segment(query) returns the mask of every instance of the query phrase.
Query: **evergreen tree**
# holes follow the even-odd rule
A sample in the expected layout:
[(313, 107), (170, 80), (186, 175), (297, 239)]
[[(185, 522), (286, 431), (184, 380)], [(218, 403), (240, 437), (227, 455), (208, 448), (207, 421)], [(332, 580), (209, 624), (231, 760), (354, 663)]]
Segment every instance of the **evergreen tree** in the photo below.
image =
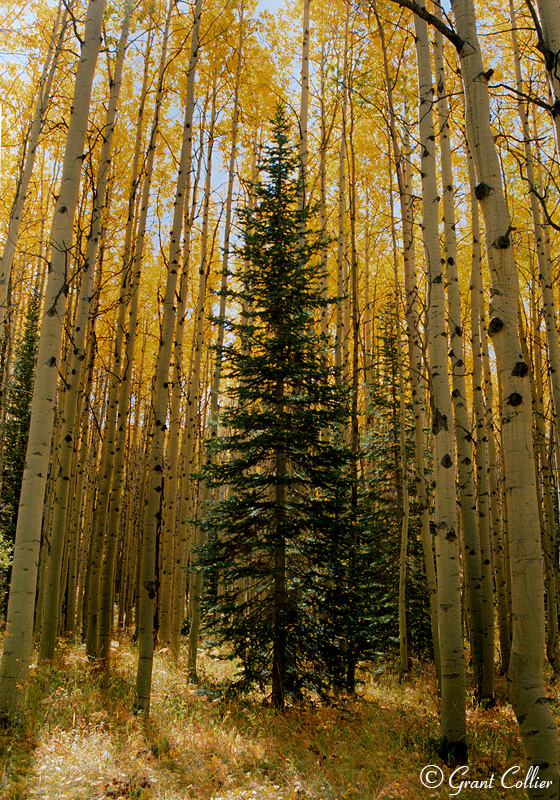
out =
[(220, 419), (223, 435), (213, 437), (209, 444), (211, 455), (201, 477), (222, 496), (209, 507), (204, 523), (209, 540), (202, 560), (210, 587), (221, 584), (213, 599), (212, 627), (218, 642), (227, 644), (242, 666), (241, 686), (272, 682), (272, 704), (282, 709), (286, 693), (300, 691), (302, 686), (323, 684), (325, 667), (321, 660), (323, 625), (317, 612), (325, 581), (332, 583), (332, 570), (325, 566), (326, 553), (332, 561), (334, 541), (341, 555), (347, 530), (346, 509), (348, 450), (340, 443), (338, 431), (347, 418), (347, 393), (335, 385), (334, 374), (326, 359), (327, 339), (318, 332), (317, 317), (327, 303), (322, 293), (319, 260), (320, 237), (310, 234), (311, 209), (297, 207), (300, 195), (299, 166), (283, 108), (279, 106), (273, 120), (272, 142), (261, 158), (254, 207), (241, 210), (242, 244), (237, 250), (236, 288), (226, 293), (239, 312), (226, 319), (226, 344), (221, 348), (228, 385), (228, 403)]
[(9, 584), (9, 569), (15, 534), (29, 428), (33, 387), (37, 358), (38, 328), (40, 305), (39, 294), (34, 292), (26, 310), (26, 318), (22, 336), (16, 348), (13, 372), (9, 388), (5, 434), (4, 459), (0, 497), (0, 593), (3, 597), (1, 610), (5, 611), (5, 598), (4, 593)]

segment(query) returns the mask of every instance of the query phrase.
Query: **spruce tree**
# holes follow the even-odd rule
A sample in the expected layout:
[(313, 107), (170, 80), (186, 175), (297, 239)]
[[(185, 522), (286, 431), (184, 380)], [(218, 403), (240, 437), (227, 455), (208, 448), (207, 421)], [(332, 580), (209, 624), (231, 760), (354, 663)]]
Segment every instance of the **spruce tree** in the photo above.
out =
[(271, 704), (282, 709), (286, 694), (299, 692), (303, 686), (322, 684), (326, 667), (321, 661), (323, 623), (317, 607), (333, 574), (324, 554), (333, 552), (333, 541), (341, 548), (346, 535), (349, 455), (338, 434), (348, 415), (346, 390), (337, 387), (327, 357), (328, 340), (318, 332), (318, 318), (328, 302), (322, 294), (322, 274), (319, 262), (320, 237), (311, 233), (312, 213), (309, 208), (298, 208), (299, 165), (283, 107), (278, 108), (272, 122), (272, 141), (261, 157), (254, 207), (241, 210), (242, 244), (236, 249), (237, 263), (232, 289), (227, 289), (231, 315), (225, 319), (227, 335), (221, 351), (229, 390), (220, 420), (221, 432), (209, 441), (210, 456), (201, 476), (219, 497), (208, 509), (204, 523), (208, 539), (202, 561), (207, 574), (208, 593), (215, 587), (210, 619), (217, 642), (228, 645), (230, 655), (239, 659), (243, 670), (239, 683), (245, 687), (272, 682)]

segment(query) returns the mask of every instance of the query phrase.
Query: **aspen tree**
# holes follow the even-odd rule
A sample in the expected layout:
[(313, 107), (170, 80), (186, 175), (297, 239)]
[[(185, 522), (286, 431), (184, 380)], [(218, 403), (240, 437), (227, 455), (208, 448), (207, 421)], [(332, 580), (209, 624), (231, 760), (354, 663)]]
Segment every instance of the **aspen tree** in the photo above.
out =
[(301, 77), (300, 109), (299, 120), (300, 137), (299, 142), (299, 154), (302, 178), (301, 183), (301, 190), (300, 207), (303, 208), (306, 202), (307, 165), (308, 157), (308, 138), (307, 134), (308, 122), (309, 84), (309, 6), (310, 0), (303, 0), (303, 31), (302, 54)]
[[(244, 32), (243, 5), (242, 1), (239, 14), (239, 33), (237, 49), (237, 61), (234, 92), (231, 145), (228, 174), (228, 189), (226, 201), (221, 273), (220, 298), (217, 338), (215, 348), (216, 354), (212, 379), (209, 416), (209, 434), (210, 440), (215, 439), (217, 433), (222, 365), (222, 351), (224, 342), (225, 326), (226, 301), (228, 285), (228, 267), (229, 261), (233, 194), (235, 173), (235, 162), (237, 151), (237, 140), (239, 117), (239, 94), (242, 59), (243, 36)], [(200, 500), (201, 516), (204, 517), (209, 494), (207, 485), (203, 482), (200, 489)], [(213, 455), (210, 451), (207, 457), (209, 463), (213, 462)], [(198, 590), (198, 584), (193, 583), (193, 588)]]
[[(489, 452), (491, 448), (490, 439), (494, 442), (492, 423), (487, 424), (485, 403), (490, 398), (484, 396), (484, 368), (482, 346), (483, 327), (485, 323), (478, 202), (474, 193), (476, 183), (472, 158), (467, 144), (468, 166), (471, 202), (472, 260), (471, 285), (471, 334), (473, 365), (472, 385), (475, 428), (475, 455), (477, 475), (477, 505), (479, 530), (487, 527), (488, 535), (492, 534), (498, 622), (502, 667), (505, 671), (509, 662), (510, 646), (510, 630), (507, 603), (507, 587), (504, 570), (503, 545), (500, 527), (499, 500), (496, 496), (496, 470), (491, 468)], [(481, 535), (481, 539), (487, 535), (485, 530)]]
[[(119, 321), (124, 339), (117, 383), (118, 393), (116, 408), (114, 443), (110, 468), (110, 488), (103, 561), (101, 567), (97, 635), (97, 657), (107, 665), (109, 661), (113, 618), (113, 594), (112, 587), (115, 571), (125, 477), (124, 472), (128, 415), (138, 318), (138, 298), (141, 274), (140, 265), (138, 259), (133, 270), (130, 248), (134, 216), (134, 208), (138, 174), (138, 164), (141, 142), (143, 113), (146, 96), (148, 67), (151, 48), (151, 27), (147, 45), (147, 60), (140, 97), (139, 119), (130, 182), (129, 212), (125, 234), (123, 258), (123, 293)], [(124, 317), (128, 315), (125, 329)]]
[[(532, 329), (532, 340), (534, 344), (534, 372), (530, 372), (531, 388), (535, 422), (535, 479), (538, 487), (542, 480), (541, 503), (539, 503), (539, 516), (545, 572), (546, 600), (547, 611), (546, 618), (547, 627), (546, 648), (548, 659), (555, 673), (558, 674), (560, 667), (559, 634), (558, 627), (558, 598), (556, 576), (554, 565), (554, 512), (549, 458), (546, 445), (546, 431), (544, 421), (541, 343), (538, 328), (536, 305), (533, 292), (533, 301), (531, 305)], [(520, 342), (527, 363), (531, 363), (520, 306), (519, 315)]]
[(549, 379), (551, 388), (555, 435), (557, 453), (560, 452), (560, 433), (558, 429), (558, 416), (560, 412), (560, 345), (558, 337), (557, 314), (552, 282), (552, 267), (546, 245), (541, 212), (536, 194), (538, 187), (531, 144), (531, 136), (528, 117), (522, 97), (524, 91), (517, 34), (517, 22), (513, 4), (510, 0), (509, 6), (511, 30), (518, 97), (517, 107), (522, 129), (527, 179), (538, 266), (538, 276), (542, 294), (542, 306), (545, 323), (549, 369)]
[(347, 97), (348, 63), (348, 51), (350, 4), (346, 3), (342, 82), (341, 124), (340, 135), (338, 180), (338, 225), (336, 283), (337, 290), (335, 351), (335, 362), (337, 381), (341, 381), (343, 362), (343, 350), (347, 332), (344, 323), (344, 267), (345, 245), (345, 182), (346, 140)]
[[(178, 308), (174, 350), (174, 373), (172, 391), (166, 485), (171, 487), (169, 494), (164, 494), (164, 531), (162, 559), (161, 618), (159, 634), (163, 644), (169, 644), (174, 658), (179, 657), (180, 629), (184, 604), (186, 540), (179, 532), (186, 532), (182, 502), (186, 491), (190, 495), (190, 487), (183, 477), (179, 482), (179, 515), (175, 499), (180, 463), (185, 460), (180, 455), (180, 430), (182, 419), (180, 415), (181, 388), (181, 372), (184, 326), (184, 312), (191, 244), (190, 240), (196, 204), (196, 193), (202, 160), (199, 159), (197, 176), (193, 190), (191, 212), (187, 213), (187, 202), (185, 207), (183, 271), (178, 299)], [(225, 312), (225, 293), (227, 282), (232, 205), (239, 109), (239, 95), (242, 58), (243, 30), (243, 1), (239, 13), (239, 30), (234, 91), (231, 147), (229, 165), (228, 191), (226, 200), (219, 315), (221, 319)], [(216, 348), (216, 366), (212, 383), (210, 419), (211, 430), (215, 431), (214, 422), (217, 412), (221, 362), (220, 350), (224, 327), (220, 326)], [(190, 414), (184, 435), (184, 443), (194, 441)], [(190, 378), (187, 407), (193, 407), (191, 393), (194, 389)], [(205, 496), (201, 502), (203, 515), (206, 500)]]
[(442, 171), (445, 269), (448, 304), (448, 330), (452, 371), (453, 398), (460, 514), (462, 525), (464, 567), (469, 613), (469, 625), (476, 694), (483, 703), (493, 702), (494, 686), (494, 643), (493, 592), (491, 554), (489, 536), (480, 536), (486, 529), (477, 527), (475, 492), (472, 459), (472, 437), (466, 397), (466, 372), (458, 269), (453, 180), (449, 123), (449, 112), (444, 69), (442, 35), (436, 28), (434, 32), (434, 50), (438, 108), (440, 155)]
[(181, 234), (187, 177), (191, 167), (192, 145), (192, 124), (195, 100), (194, 93), (195, 76), (199, 50), (199, 36), (202, 0), (197, 0), (195, 6), (187, 80), (182, 144), (173, 211), (173, 218), (169, 249), (169, 262), (166, 286), (163, 301), (163, 311), (151, 403), (151, 415), (153, 419), (153, 427), (148, 440), (148, 474), (145, 503), (139, 596), (138, 639), (139, 644), (138, 665), (136, 684), (136, 704), (139, 709), (149, 711), (153, 657), (153, 628), (155, 600), (157, 592), (156, 557), (156, 546), (157, 530), (161, 520), (161, 507), (163, 495), (164, 459), (164, 444), (169, 393), (168, 383), (175, 323), (175, 296), (178, 273), (181, 260)]
[(410, 155), (409, 131), (405, 124), (405, 152), (402, 154), (397, 137), (396, 120), (385, 35), (374, 0), (373, 8), (376, 19), (383, 59), (385, 85), (389, 115), (389, 130), (391, 138), (393, 158), (397, 177), (402, 224), (403, 258), (405, 293), (405, 315), (407, 332), (409, 372), (415, 428), (414, 439), (415, 482), (418, 502), (420, 509), (422, 545), (430, 605), (430, 614), (436, 671), (439, 684), (441, 680), (436, 572), (430, 524), (430, 515), (424, 466), (425, 392), (421, 385), (423, 358), (418, 307), (419, 291), (417, 282), (413, 228), (413, 200)]
[[(209, 133), (203, 206), (203, 218), (202, 222), (198, 296), (193, 337), (193, 360), (191, 377), (192, 387), (192, 395), (189, 391), (187, 416), (185, 466), (186, 489), (189, 484), (194, 468), (196, 453), (195, 449), (196, 425), (200, 395), (201, 375), (204, 334), (204, 313), (210, 266), (208, 234), (212, 158), (214, 141), (214, 128), (216, 120), (216, 88), (214, 84)], [(201, 599), (203, 584), (203, 574), (198, 569), (193, 576), (189, 600), (190, 604), (190, 622), (187, 669), (191, 680), (198, 681), (196, 667), (198, 642), (201, 620)], [(196, 565), (198, 558), (191, 552), (191, 564)], [(203, 544), (202, 533), (201, 531), (196, 544)], [(189, 491), (194, 491), (191, 484)]]
[[(133, 6), (130, 0), (125, 7), (121, 34), (118, 46), (114, 74), (110, 82), (111, 86), (94, 196), (94, 203), (84, 262), (81, 268), (81, 284), (72, 336), (72, 346), (67, 373), (59, 402), (62, 407), (61, 424), (61, 442), (57, 460), (58, 468), (54, 490), (54, 510), (47, 566), (45, 604), (43, 609), (39, 655), (41, 659), (52, 659), (55, 650), (61, 582), (62, 550), (65, 538), (67, 510), (70, 494), (73, 456), (77, 446), (76, 438), (78, 405), (81, 370), (85, 355), (85, 338), (98, 248), (102, 230), (102, 216), (106, 209), (106, 192), (111, 160), (111, 152), (126, 44), (128, 37)], [(76, 532), (70, 530), (70, 536), (75, 538)]]
[[(357, 212), (356, 185), (356, 172), (354, 138), (355, 119), (352, 83), (349, 79), (350, 109), (349, 146), (350, 152), (350, 228), (351, 250), (350, 273), (350, 301), (348, 305), (351, 314), (352, 342), (351, 403), (350, 416), (350, 443), (352, 458), (350, 467), (351, 477), (350, 515), (349, 524), (353, 529), (349, 538), (348, 569), (347, 582), (352, 586), (356, 581), (356, 551), (359, 543), (357, 537), (358, 505), (358, 462), (360, 445), (358, 412), (360, 324), (358, 301), (358, 258), (356, 242), (356, 216)], [(356, 648), (355, 633), (349, 625), (347, 637), (346, 678), (346, 689), (350, 694), (355, 691)], [(347, 329), (349, 333), (350, 324)]]
[[(178, 453), (177, 478), (179, 500), (175, 523), (174, 540), (173, 571), (170, 577), (172, 588), (170, 615), (170, 648), (173, 656), (178, 656), (181, 642), (181, 629), (183, 621), (188, 577), (187, 572), (191, 529), (187, 519), (191, 519), (190, 504), (192, 497), (189, 480), (191, 464), (187, 459), (189, 448), (196, 438), (194, 429), (195, 419), (187, 413), (187, 424), (183, 425), (183, 418), (177, 418), (175, 425), (178, 434), (182, 427), (182, 436)], [(175, 342), (175, 350), (171, 424), (175, 421), (174, 410), (177, 404), (181, 412), (182, 390), (182, 356), (185, 322), (187, 281), (190, 269), (191, 251), (191, 236), (197, 204), (197, 193), (202, 162), (199, 157), (197, 171), (192, 188), (192, 199), (190, 207), (185, 207), (183, 259), (183, 270), (177, 306), (177, 320)], [(195, 388), (191, 379), (193, 362), (195, 355), (192, 351), (188, 375), (185, 408), (187, 412), (192, 407)], [(179, 361), (179, 349), (182, 353)], [(170, 436), (175, 432), (171, 429)]]
[(557, 3), (552, 0), (536, 0), (538, 17), (532, 4), (529, 0), (527, 4), (535, 25), (538, 39), (537, 47), (541, 52), (544, 58), (551, 100), (550, 111), (556, 139), (556, 150), (560, 153), (560, 77), (559, 73), (560, 57), (560, 16)]
[[(406, 402), (403, 371), (403, 357), (401, 335), (401, 325), (399, 309), (400, 301), (396, 230), (393, 206), (391, 201), (391, 234), (393, 253), (394, 291), (395, 313), (394, 317), (396, 337), (399, 396), (399, 450), (400, 478), (402, 489), (402, 510), (398, 594), (399, 648), (399, 668), (401, 675), (409, 671), (408, 641), (406, 611), (406, 585), (407, 569), (408, 535), (410, 512), (406, 442)], [(393, 196), (393, 182), (391, 172), (389, 175), (390, 193), (391, 200)], [(389, 157), (389, 166), (391, 170), (392, 165)]]
[[(321, 51), (320, 76), (320, 120), (321, 130), (320, 147), (319, 182), (320, 226), (323, 243), (321, 250), (321, 264), (323, 275), (323, 294), (326, 299), (328, 293), (328, 274), (327, 270), (328, 264), (327, 223), (327, 167), (326, 163), (328, 138), (326, 120), (325, 87), (326, 57), (323, 44)], [(326, 306), (321, 312), (320, 330), (322, 335), (327, 336), (328, 332), (328, 314)]]
[(557, 798), (559, 790), (557, 733), (553, 718), (546, 701), (543, 683), (543, 655), (545, 647), (544, 598), (540, 534), (532, 439), (529, 369), (521, 351), (517, 327), (519, 289), (511, 238), (511, 223), (504, 193), (495, 142), (490, 126), (490, 110), (487, 74), (484, 70), (476, 27), (476, 18), (473, 0), (451, 0), (457, 32), (452, 31), (413, 0), (396, 0), (399, 4), (410, 8), (442, 30), (457, 48), (465, 94), (467, 137), (472, 149), (478, 183), (475, 192), (484, 217), (486, 246), (492, 281), (492, 298), (488, 331), (494, 345), (500, 389), (502, 415), (503, 471), (511, 557), (512, 645), (508, 673), (511, 701), (520, 726), (527, 767), (539, 766), (542, 783), (550, 782), (550, 786), (529, 788), (530, 798)]
[[(483, 70), (477, 38), (473, 5), (467, 0), (456, 0), (453, 5), (460, 36), (446, 28), (446, 34), (457, 47), (461, 61), (467, 104), (467, 132), (473, 148), (479, 181), (476, 192), (485, 217), (487, 247), (493, 282), (492, 318), (488, 329), (495, 343), (503, 399), (505, 477), (512, 544), (516, 558), (512, 561), (513, 645), (509, 673), (512, 689), (512, 699), (520, 724), (528, 765), (542, 765), (552, 780), (553, 790), (531, 789), (531, 797), (558, 797), (557, 747), (553, 719), (542, 698), (542, 652), (544, 648), (544, 615), (538, 535), (538, 509), (533, 471), (530, 416), (527, 400), (528, 366), (522, 359), (517, 336), (516, 313), (518, 290), (510, 238), (510, 228), (494, 141), (490, 131), (487, 77)], [(406, 5), (441, 28), (441, 23), (415, 3), (399, 0), (401, 5)]]
[(5, 641), (0, 673), (0, 713), (9, 714), (15, 711), (22, 699), (27, 683), (27, 673), (31, 652), (36, 581), (44, 497), (48, 472), (57, 384), (69, 259), (72, 246), (74, 216), (78, 200), (82, 162), (94, 72), (101, 41), (101, 27), (105, 4), (103, 0), (89, 0), (83, 43), (77, 68), (60, 187), (51, 232), (51, 259), (45, 299), (45, 311), (42, 320), (26, 462), (20, 501)]
[[(99, 651), (98, 627), (99, 615), (100, 585), (103, 563), (103, 550), (112, 479), (112, 455), (115, 451), (116, 443), (120, 375), (122, 367), (127, 310), (131, 296), (131, 291), (140, 279), (146, 234), (146, 228), (154, 161), (159, 130), (170, 23), (174, 2), (170, 0), (165, 21), (158, 71), (154, 113), (144, 166), (144, 176), (140, 198), (140, 210), (133, 250), (129, 249), (134, 205), (131, 198), (125, 241), (124, 268), (113, 352), (115, 363), (112, 368), (107, 412), (105, 418), (105, 426), (100, 463), (99, 487), (90, 546), (91, 566), (88, 572), (88, 607), (86, 650), (89, 657), (97, 658)], [(133, 164), (133, 179), (138, 166), (135, 153)], [(141, 135), (141, 114), (136, 139)], [(134, 331), (128, 330), (129, 336), (134, 336)], [(141, 109), (145, 99), (141, 96)]]
[(489, 94), (476, 29), (476, 19), (472, 0), (451, 0), (458, 34), (463, 43), (459, 50), (466, 105), (467, 137), (472, 148), (478, 183), (475, 191), (484, 217), (486, 233), (486, 245), (492, 280), (492, 297), (488, 330), (494, 347), (501, 384), (504, 473), (511, 554), (512, 629), (513, 637), (508, 673), (511, 701), (519, 723), (528, 767), (538, 765), (543, 781), (550, 779), (553, 785), (547, 789), (529, 789), (530, 796), (536, 798), (557, 798), (559, 790), (557, 733), (553, 718), (545, 698), (543, 683), (544, 625), (543, 583), (540, 536), (533, 456), (529, 372), (530, 366), (523, 358), (518, 338), (517, 323), (519, 292), (513, 249), (510, 237), (511, 223), (504, 195), (494, 139), (490, 127)]
[(432, 408), (432, 430), (434, 446), (434, 486), (435, 508), (434, 512), (438, 595), (438, 614), (441, 663), (441, 755), (445, 760), (462, 762), (466, 755), (465, 667), (462, 636), (458, 527), (455, 494), (455, 444), (452, 426), (453, 414), (447, 362), (447, 342), (444, 285), (444, 280), (438, 233), (438, 197), (432, 112), (433, 92), (427, 29), (425, 21), (414, 15), (418, 67), (419, 103), (419, 121), (422, 156), (421, 172), (422, 180), (423, 233), (428, 285), (427, 311), (428, 323), (428, 351)]

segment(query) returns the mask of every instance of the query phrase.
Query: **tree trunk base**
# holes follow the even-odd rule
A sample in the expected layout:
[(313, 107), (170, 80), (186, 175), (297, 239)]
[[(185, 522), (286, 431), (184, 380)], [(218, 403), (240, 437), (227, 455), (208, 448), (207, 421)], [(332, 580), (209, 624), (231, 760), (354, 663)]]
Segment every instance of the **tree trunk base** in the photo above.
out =
[(464, 740), (454, 741), (447, 740), (447, 737), (443, 737), (438, 748), (438, 756), (447, 766), (452, 767), (466, 765), (468, 762), (468, 753), (467, 744)]

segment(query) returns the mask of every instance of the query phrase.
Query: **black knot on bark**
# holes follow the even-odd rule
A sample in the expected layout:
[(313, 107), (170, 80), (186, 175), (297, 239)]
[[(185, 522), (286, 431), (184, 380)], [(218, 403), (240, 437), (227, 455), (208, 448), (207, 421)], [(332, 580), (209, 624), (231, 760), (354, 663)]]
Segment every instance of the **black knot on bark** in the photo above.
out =
[(448, 469), (448, 468), (452, 467), (453, 463), (451, 458), (449, 454), (445, 454), (441, 460), (441, 464), (444, 468)]
[(437, 408), (434, 414), (432, 425), (432, 432), (435, 436), (443, 429), (448, 430), (447, 417), (441, 413)]
[(512, 406), (515, 407), (519, 406), (523, 402), (523, 398), (522, 397), (519, 393), (515, 392), (513, 392), (509, 397), (507, 400), (507, 404)]
[(529, 369), (527, 364), (523, 361), (518, 361), (515, 365), (512, 371), (512, 376), (519, 377), (524, 377), (528, 375)]
[(454, 389), (452, 392), (452, 396), (455, 398), (459, 397), (460, 396), (460, 392), (458, 389)]
[(504, 249), (502, 250), (508, 249), (511, 243), (509, 236), (505, 235), (499, 237), (498, 238), (495, 243), (496, 247), (499, 249)]
[(457, 325), (455, 327), (455, 334), (458, 336), (462, 336), (463, 332), (461, 327)]
[(491, 187), (485, 183), (481, 181), (475, 188), (475, 197), (479, 200), (485, 199), (489, 195), (491, 191)]
[(157, 587), (157, 581), (149, 581), (144, 583), (144, 586), (148, 594), (149, 599), (155, 599), (156, 595)]
[(493, 317), (490, 322), (488, 328), (488, 335), (491, 337), (498, 333), (503, 329), (504, 325), (503, 321), (498, 317)]

